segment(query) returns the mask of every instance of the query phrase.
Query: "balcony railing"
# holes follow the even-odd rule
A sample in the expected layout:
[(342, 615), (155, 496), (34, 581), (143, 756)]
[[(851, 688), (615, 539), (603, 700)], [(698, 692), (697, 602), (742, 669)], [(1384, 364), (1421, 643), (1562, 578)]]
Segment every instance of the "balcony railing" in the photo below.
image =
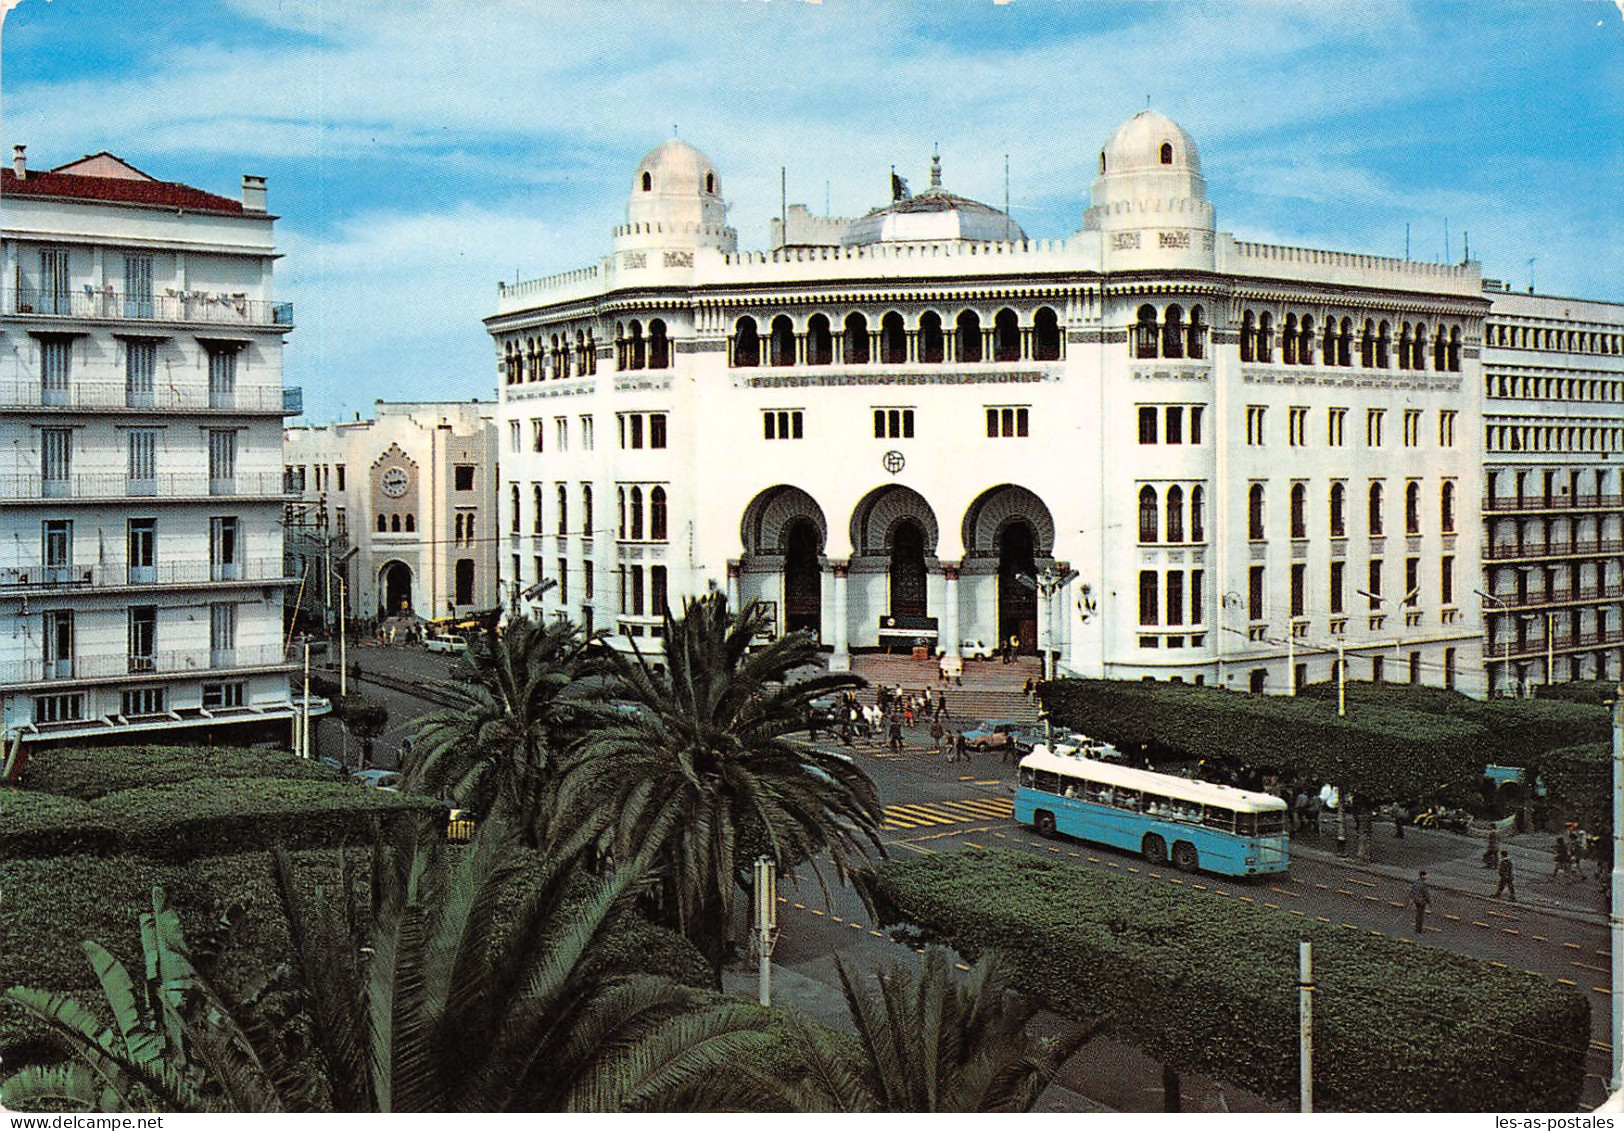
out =
[(132, 675), (177, 675), (198, 674), (279, 665), (285, 662), (285, 655), (280, 645), (259, 645), (225, 650), (201, 649), (159, 651), (148, 654), (103, 654), (52, 660), (31, 660), (0, 665), (0, 686), (73, 680), (121, 679)]
[(130, 566), (120, 563), (73, 566), (54, 566), (0, 567), (0, 592), (15, 596), (18, 591), (32, 593), (47, 590), (91, 590), (110, 587), (180, 585), (238, 581), (268, 583), (289, 580), (281, 558), (266, 558), (237, 563), (211, 563), (207, 561), (164, 561), (148, 566)]
[(255, 413), (283, 414), (283, 390), (282, 386), (240, 385), (230, 389), (212, 389), (202, 384), (134, 389), (119, 381), (73, 381), (66, 387), (46, 387), (39, 381), (13, 381), (0, 381), (0, 410), (36, 410), (42, 408), (58, 408), (74, 410), (130, 410)]
[(1575, 635), (1557, 635), (1548, 646), (1544, 638), (1521, 641), (1508, 641), (1490, 642), (1485, 649), (1486, 658), (1498, 659), (1545, 656), (1549, 653), (1563, 653), (1624, 643), (1624, 630), (1617, 629), (1607, 632), (1582, 633)]
[(136, 480), (119, 473), (94, 473), (76, 474), (61, 478), (48, 478), (38, 475), (0, 476), (0, 502), (46, 499), (69, 500), (112, 500), (138, 498), (243, 497), (270, 496), (279, 498), (285, 494), (282, 470), (242, 473), (227, 479), (211, 478), (205, 473), (168, 473)]
[(1613, 494), (1565, 494), (1547, 496), (1543, 495), (1518, 497), (1484, 498), (1482, 509), (1486, 512), (1509, 512), (1522, 511), (1617, 508), (1624, 503), (1624, 496)]
[(1483, 559), (1489, 561), (1520, 560), (1605, 555), (1624, 552), (1624, 541), (1613, 539), (1584, 541), (1569, 543), (1526, 543), (1522, 546), (1512, 545), (1490, 545), (1483, 548)]
[(1519, 598), (1516, 594), (1495, 595), (1492, 601), (1485, 605), (1485, 615), (1491, 615), (1497, 612), (1517, 612), (1543, 609), (1578, 603), (1624, 599), (1624, 585), (1584, 586), (1575, 589), (1561, 589), (1549, 592), (1527, 594)]
[(193, 291), (140, 296), (125, 295), (108, 288), (97, 290), (85, 285), (80, 290), (63, 292), (18, 287), (4, 297), (5, 309), (15, 314), (68, 319), (219, 324), (247, 326), (292, 327), (293, 321), (292, 303), (251, 300), (242, 294)]

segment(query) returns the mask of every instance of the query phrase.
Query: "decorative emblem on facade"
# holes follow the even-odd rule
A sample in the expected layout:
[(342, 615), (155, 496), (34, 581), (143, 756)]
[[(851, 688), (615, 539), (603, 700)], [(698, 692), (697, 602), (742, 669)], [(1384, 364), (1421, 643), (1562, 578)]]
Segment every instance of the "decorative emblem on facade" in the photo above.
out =
[(893, 475), (898, 474), (905, 466), (905, 457), (900, 451), (892, 450), (886, 452), (882, 458), (882, 464), (886, 471)]
[(1188, 249), (1190, 245), (1190, 234), (1186, 229), (1176, 231), (1162, 231), (1158, 233), (1159, 239), (1159, 247), (1163, 249)]
[(692, 251), (666, 251), (663, 255), (663, 263), (665, 267), (692, 267), (694, 263), (694, 257)]
[(638, 269), (645, 268), (647, 264), (647, 256), (645, 252), (628, 252), (623, 254), (622, 263), (623, 269)]
[(1136, 231), (1113, 233), (1111, 240), (1111, 246), (1113, 250), (1127, 250), (1140, 248), (1141, 244), (1140, 232)]

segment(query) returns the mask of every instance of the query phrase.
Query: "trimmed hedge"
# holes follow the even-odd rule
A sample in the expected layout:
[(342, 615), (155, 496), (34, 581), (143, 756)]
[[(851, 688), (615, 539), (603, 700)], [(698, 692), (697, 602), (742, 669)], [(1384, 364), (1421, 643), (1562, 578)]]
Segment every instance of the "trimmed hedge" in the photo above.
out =
[(282, 846), (288, 849), (327, 847), (370, 840), (373, 818), (382, 820), (386, 836), (394, 822), (402, 819), (443, 820), (444, 808), (433, 799), (382, 790), (371, 790), (344, 783), (266, 778), (239, 778), (171, 784), (111, 793), (92, 804), (97, 816), (118, 831), (122, 848), (163, 858), (185, 858)]
[(334, 773), (319, 763), (300, 759), (285, 751), (245, 748), (186, 746), (146, 746), (138, 747), (65, 747), (46, 749), (30, 755), (23, 784), (30, 789), (89, 800), (124, 790), (204, 779), (247, 778), (274, 778), (333, 781)]
[(0, 787), (0, 859), (85, 852), (101, 852), (110, 849), (117, 841), (117, 832), (101, 820), (89, 804), (73, 798)]
[(1103, 1017), (1114, 1031), (1157, 1057), (1273, 1097), (1290, 1097), (1297, 1090), (1297, 943), (1312, 940), (1315, 950), (1315, 1098), (1321, 1109), (1357, 1111), (1576, 1110), (1589, 1040), (1589, 1002), (1574, 991), (1463, 956), (1327, 926), (1187, 888), (1146, 885), (1007, 850), (936, 855), (886, 863), (874, 878), (883, 921), (909, 925), (971, 957), (994, 947), (1011, 963), (1017, 985), (1060, 1014), (1082, 1020)]

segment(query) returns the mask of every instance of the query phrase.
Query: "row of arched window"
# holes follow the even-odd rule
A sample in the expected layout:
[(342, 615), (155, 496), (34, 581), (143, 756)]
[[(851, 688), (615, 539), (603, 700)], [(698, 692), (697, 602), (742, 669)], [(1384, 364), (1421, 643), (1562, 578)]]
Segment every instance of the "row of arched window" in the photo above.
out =
[(475, 522), (476, 516), (474, 512), (460, 512), (455, 515), (454, 526), (454, 539), (456, 545), (472, 545), (475, 540)]
[(566, 329), (549, 337), (536, 336), (506, 341), (504, 347), (503, 370), (506, 385), (541, 381), (547, 378), (566, 379), (572, 376), (588, 376), (596, 373), (596, 343), (591, 328), (573, 330), (573, 344), (570, 331)]
[[(1267, 539), (1266, 491), (1263, 483), (1252, 483), (1248, 497), (1248, 538), (1254, 542)], [(1290, 538), (1308, 539), (1308, 490), (1305, 483), (1292, 484), (1290, 495)], [(1346, 537), (1346, 486), (1342, 481), (1331, 483), (1328, 500), (1328, 534), (1334, 538)], [(1382, 480), (1372, 480), (1367, 495), (1367, 535), (1382, 536), (1385, 531), (1384, 497), (1385, 489)], [(1415, 481), (1406, 483), (1404, 498), (1405, 534), (1420, 535), (1422, 526), (1421, 484)], [(1447, 534), (1455, 532), (1456, 490), (1454, 481), (1447, 480), (1440, 486), (1439, 505), (1440, 531)]]
[(1138, 309), (1131, 349), (1135, 358), (1204, 359), (1207, 332), (1203, 309), (1198, 305), (1191, 308), (1187, 320), (1181, 305), (1173, 304), (1168, 306), (1159, 324), (1155, 306), (1146, 303)]
[[(644, 492), (640, 486), (618, 488), (619, 514), (619, 537), (624, 540), (644, 541)], [(648, 493), (648, 526), (647, 541), (667, 541), (668, 535), (667, 493), (663, 487), (655, 486)]]
[(1486, 429), (1486, 449), (1492, 452), (1525, 451), (1590, 451), (1607, 452), (1624, 450), (1624, 429), (1608, 427), (1548, 426), (1528, 425), (1488, 425)]
[(616, 324), (616, 370), (666, 369), (671, 365), (671, 347), (664, 320), (656, 318), (649, 321), (645, 339), (643, 325), (637, 320)]
[(1492, 323), (1485, 325), (1485, 340), (1487, 345), (1495, 347), (1601, 354), (1617, 356), (1624, 352), (1624, 337), (1616, 333), (1610, 333), (1546, 327)]
[(1016, 312), (1006, 307), (996, 312), (990, 326), (985, 326), (978, 311), (962, 310), (949, 328), (936, 310), (922, 311), (911, 328), (900, 311), (883, 314), (878, 329), (872, 329), (865, 314), (849, 312), (837, 334), (829, 317), (819, 312), (810, 316), (801, 331), (787, 314), (773, 317), (764, 336), (754, 316), (739, 317), (729, 340), (729, 365), (736, 367), (816, 365), (846, 364), (923, 364), (1038, 361), (1061, 360), (1064, 350), (1058, 315), (1050, 307), (1039, 307), (1030, 326), (1022, 326)]
[(380, 512), (376, 517), (375, 530), (380, 533), (386, 533), (412, 532), (416, 531), (415, 515), (411, 513), (404, 514), (404, 528), (403, 525), (403, 516), (399, 514), (386, 515)]
[(1523, 374), (1489, 373), (1485, 375), (1485, 395), (1489, 397), (1590, 402), (1624, 402), (1624, 382), (1610, 380), (1552, 377)]
[(1357, 336), (1358, 365), (1364, 368), (1397, 368), (1401, 370), (1423, 370), (1429, 367), (1440, 372), (1460, 372), (1462, 327), (1438, 325), (1430, 334), (1426, 323), (1401, 322), (1396, 339), (1388, 320), (1365, 319), (1357, 331), (1351, 317), (1328, 317), (1319, 325), (1312, 314), (1287, 313), (1278, 330), (1271, 312), (1244, 311), (1239, 336), (1240, 359), (1244, 362), (1273, 363), (1277, 336), (1282, 364), (1292, 364), (1352, 367)]
[[(1142, 487), (1139, 496), (1139, 542), (1144, 543), (1182, 543), (1186, 541), (1185, 515), (1186, 496), (1184, 487), (1176, 484), (1166, 488), (1164, 506), (1159, 504), (1157, 489), (1149, 485)], [(1204, 489), (1200, 484), (1188, 488), (1188, 542), (1205, 543)], [(1165, 512), (1165, 526), (1161, 522)]]

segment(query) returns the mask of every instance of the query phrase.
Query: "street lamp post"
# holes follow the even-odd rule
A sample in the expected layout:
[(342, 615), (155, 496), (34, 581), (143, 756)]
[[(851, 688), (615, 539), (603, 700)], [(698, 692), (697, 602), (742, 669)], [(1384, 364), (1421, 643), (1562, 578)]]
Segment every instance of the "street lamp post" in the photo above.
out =
[[(1506, 600), (1475, 588), (1474, 593), (1485, 601), (1498, 605), (1502, 613), (1509, 614), (1510, 610)], [(1494, 645), (1493, 634), (1491, 630), (1490, 634), (1489, 647), (1491, 659), (1493, 655)]]

